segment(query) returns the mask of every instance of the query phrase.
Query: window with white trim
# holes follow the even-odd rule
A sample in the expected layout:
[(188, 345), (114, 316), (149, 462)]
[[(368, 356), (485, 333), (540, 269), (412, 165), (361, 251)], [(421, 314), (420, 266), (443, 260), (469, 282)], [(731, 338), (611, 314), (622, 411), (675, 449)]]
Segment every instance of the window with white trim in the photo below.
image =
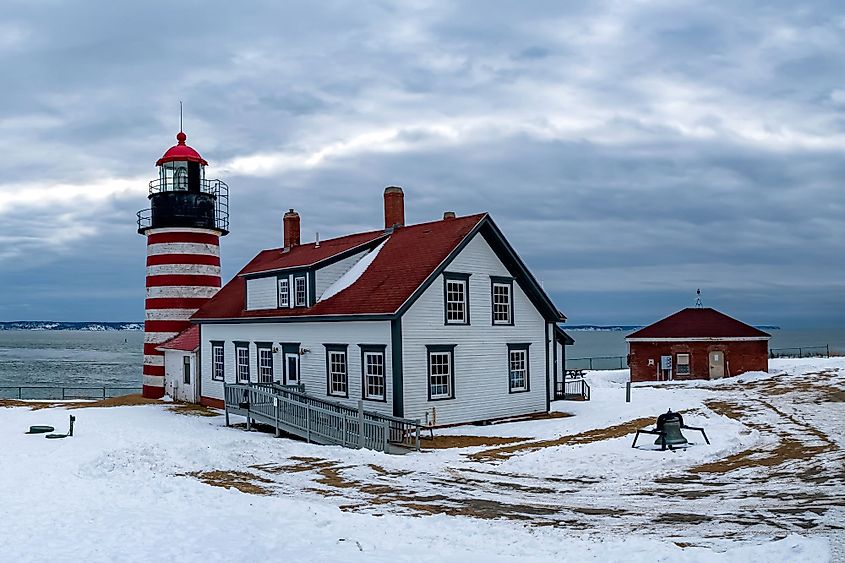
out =
[(512, 324), (512, 284), (508, 283), (492, 282), (492, 298), (493, 324)]
[(295, 306), (299, 307), (303, 307), (307, 305), (307, 284), (305, 276), (298, 276), (294, 278)]
[(258, 381), (261, 383), (273, 383), (273, 353), (271, 347), (262, 347), (258, 349), (258, 360), (259, 366)]
[(447, 277), (444, 279), (445, 289), (445, 320), (446, 324), (469, 324), (468, 303), (468, 278), (455, 278)]
[(680, 353), (676, 355), (676, 375), (690, 375), (690, 356), (688, 353), (680, 354)]
[(290, 306), (290, 296), (289, 281), (288, 277), (278, 278), (278, 306), (281, 308), (286, 308)]
[(212, 380), (219, 381), (224, 381), (224, 347), (222, 343), (217, 344), (212, 344)]
[(529, 375), (528, 366), (528, 346), (522, 347), (509, 346), (508, 356), (509, 376), (509, 392), (519, 392), (528, 390), (528, 379)]
[(241, 383), (248, 383), (250, 379), (249, 352), (248, 346), (236, 346), (236, 359), (238, 382)]
[(454, 397), (454, 346), (428, 346), (428, 362), (429, 400), (449, 399)]
[(385, 355), (383, 351), (372, 352), (364, 350), (363, 355), (364, 381), (364, 398), (368, 399), (385, 400)]
[(327, 390), (329, 395), (347, 397), (348, 395), (348, 374), (347, 353), (345, 347), (332, 349), (331, 347), (327, 347), (327, 377), (328, 381)]

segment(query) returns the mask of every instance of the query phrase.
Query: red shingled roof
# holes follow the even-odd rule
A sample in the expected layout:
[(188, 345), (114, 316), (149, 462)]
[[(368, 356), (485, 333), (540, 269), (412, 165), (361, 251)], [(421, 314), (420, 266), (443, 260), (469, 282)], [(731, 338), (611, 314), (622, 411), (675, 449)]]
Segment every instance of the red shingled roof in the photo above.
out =
[(278, 249), (261, 252), (233, 279), (228, 283), (193, 316), (193, 320), (331, 315), (394, 314), (461, 242), (488, 215), (476, 214), (397, 228), (394, 232), (386, 236), (386, 241), (375, 259), (354, 283), (335, 295), (308, 308), (244, 310), (246, 279), (240, 274), (309, 265), (384, 237), (385, 231), (375, 231), (322, 241), (319, 248), (313, 243), (298, 246), (285, 253)]
[(686, 308), (655, 323), (639, 330), (629, 335), (627, 339), (678, 338), (749, 338), (770, 337), (771, 335), (711, 308)]
[(189, 351), (195, 351), (199, 346), (199, 341), (200, 333), (198, 325), (193, 325), (184, 330), (174, 337), (158, 346), (158, 349)]

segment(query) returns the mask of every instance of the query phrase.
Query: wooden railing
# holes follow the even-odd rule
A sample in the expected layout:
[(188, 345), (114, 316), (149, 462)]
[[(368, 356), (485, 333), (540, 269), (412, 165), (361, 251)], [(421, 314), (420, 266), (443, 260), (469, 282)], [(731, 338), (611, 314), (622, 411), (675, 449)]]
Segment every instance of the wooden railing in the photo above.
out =
[(336, 402), (306, 394), (301, 386), (283, 386), (272, 384), (224, 384), (224, 391), (227, 426), (229, 422), (229, 413), (246, 416), (248, 428), (253, 421), (274, 426), (277, 436), (282, 431), (302, 437), (311, 442), (340, 445), (353, 448), (364, 448), (388, 452), (409, 449), (419, 450), (420, 421), (395, 417), (363, 409), (363, 402), (359, 401), (358, 409)]
[(584, 378), (568, 378), (561, 381), (557, 381), (555, 385), (555, 392), (554, 396), (555, 400), (590, 400), (590, 387)]

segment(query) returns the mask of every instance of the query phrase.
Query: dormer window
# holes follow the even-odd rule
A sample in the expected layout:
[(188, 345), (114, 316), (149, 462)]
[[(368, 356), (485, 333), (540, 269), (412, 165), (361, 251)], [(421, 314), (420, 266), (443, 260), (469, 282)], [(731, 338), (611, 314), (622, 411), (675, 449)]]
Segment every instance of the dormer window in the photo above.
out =
[(294, 305), (297, 307), (303, 307), (307, 306), (307, 281), (305, 275), (304, 275), (294, 277)]
[(444, 294), (445, 324), (470, 324), (469, 315), (469, 274), (455, 273), (444, 273)]
[(278, 279), (278, 306), (281, 308), (288, 308), (290, 305), (290, 297), (289, 278), (286, 276)]

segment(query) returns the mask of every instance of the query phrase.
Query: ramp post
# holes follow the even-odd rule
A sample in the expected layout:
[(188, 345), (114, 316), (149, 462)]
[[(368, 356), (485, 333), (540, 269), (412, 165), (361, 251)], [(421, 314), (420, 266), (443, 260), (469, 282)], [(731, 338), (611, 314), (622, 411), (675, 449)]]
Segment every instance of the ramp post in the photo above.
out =
[(358, 411), (359, 427), (358, 446), (363, 449), (365, 446), (365, 422), (364, 417), (363, 400), (359, 399), (358, 402)]

